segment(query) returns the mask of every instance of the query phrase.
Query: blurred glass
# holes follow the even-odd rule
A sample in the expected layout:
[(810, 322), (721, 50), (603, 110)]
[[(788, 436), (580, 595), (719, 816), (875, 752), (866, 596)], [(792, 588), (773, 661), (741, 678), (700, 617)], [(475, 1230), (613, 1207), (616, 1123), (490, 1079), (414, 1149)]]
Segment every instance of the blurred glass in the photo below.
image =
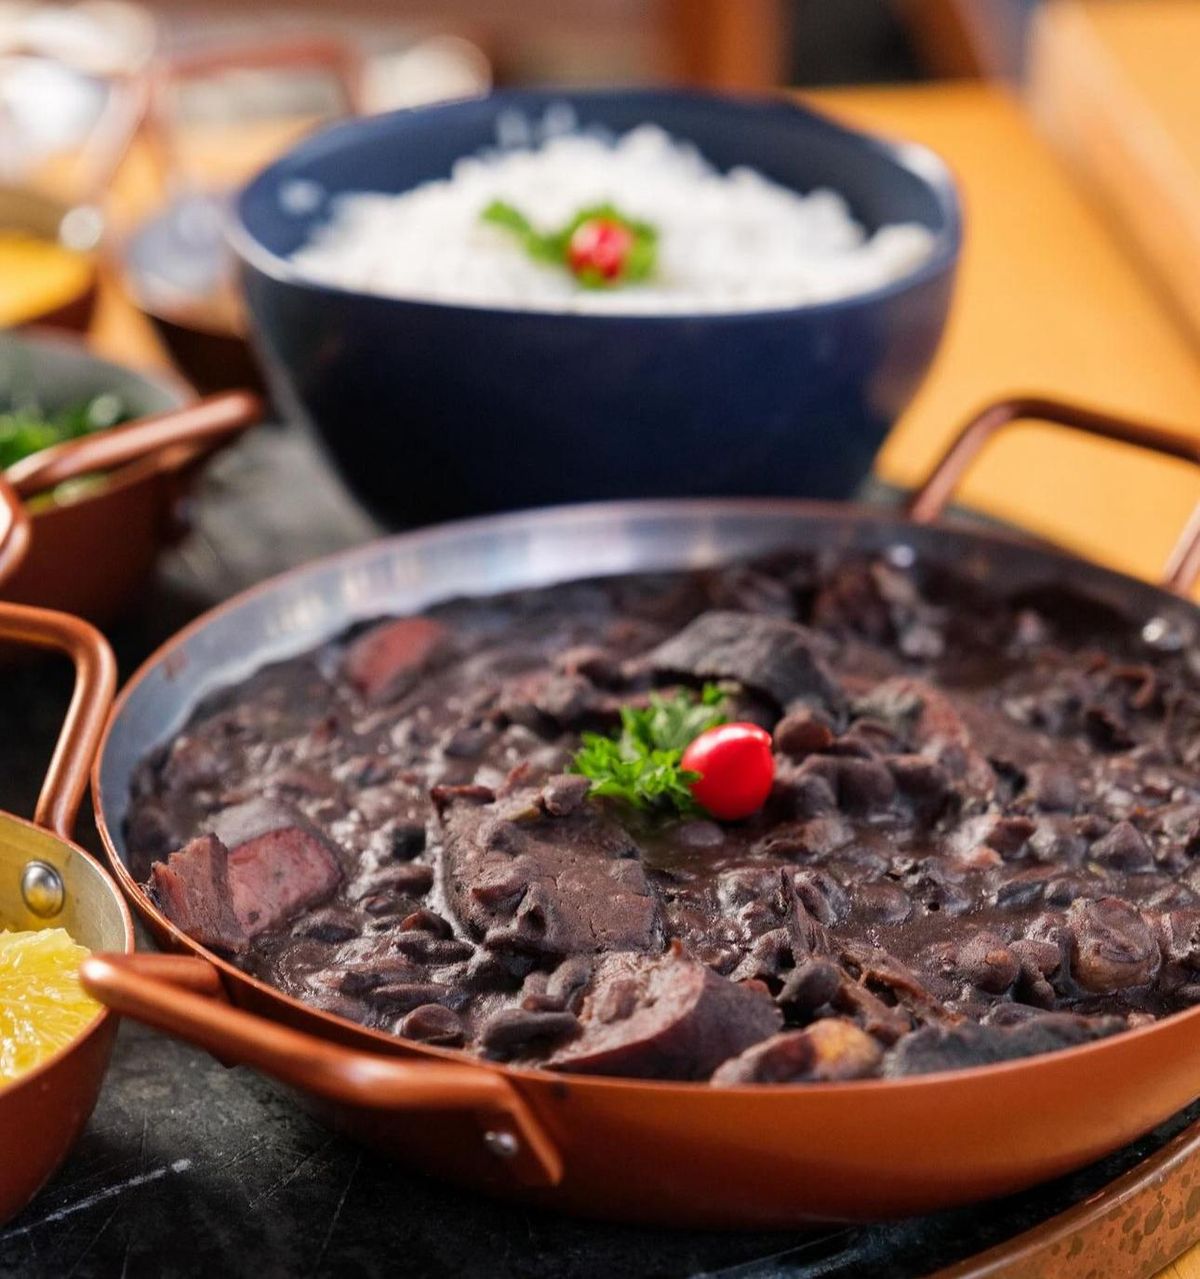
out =
[(113, 0), (89, 0), (73, 6), (0, 3), (0, 184), (29, 186), (72, 202), (96, 198), (123, 158), (144, 109), (144, 73), (155, 46), (155, 26), (145, 9)]

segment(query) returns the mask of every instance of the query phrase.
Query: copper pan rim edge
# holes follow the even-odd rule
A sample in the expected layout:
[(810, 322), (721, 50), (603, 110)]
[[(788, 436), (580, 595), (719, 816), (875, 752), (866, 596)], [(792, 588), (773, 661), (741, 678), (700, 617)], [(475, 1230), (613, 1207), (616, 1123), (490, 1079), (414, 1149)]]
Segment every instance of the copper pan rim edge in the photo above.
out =
[[(665, 1097), (682, 1090), (692, 1095), (758, 1097), (802, 1096), (899, 1097), (972, 1081), (976, 1086), (1027, 1072), (1048, 1061), (1083, 1062), (1112, 1053), (1114, 1046), (1147, 1039), (1200, 1019), (1200, 1006), (1173, 1013), (1152, 1023), (1092, 1042), (1016, 1060), (898, 1079), (872, 1079), (833, 1083), (765, 1084), (714, 1088), (706, 1082), (562, 1074), (486, 1061), (465, 1051), (425, 1045), (374, 1030), (301, 1001), (243, 971), (182, 933), (163, 915), (135, 880), (119, 851), (103, 804), (101, 774), (111, 735), (133, 693), (149, 675), (179, 658), (186, 643), (217, 619), (323, 568), (348, 567), (379, 554), (382, 548), (421, 544), (433, 538), (513, 528), (547, 528), (582, 520), (600, 524), (627, 516), (741, 514), (818, 519), (833, 517), (930, 535), (931, 528), (896, 511), (851, 504), (793, 499), (725, 498), (685, 498), (599, 502), (482, 516), (404, 532), (312, 560), (258, 583), (213, 607), (181, 629), (145, 659), (120, 690), (108, 716), (91, 771), (91, 788), (95, 818), (112, 874), (128, 899), (150, 925), (170, 938), (173, 946), (213, 965), (227, 985), (241, 986), (344, 1040), (348, 1034), (363, 1050), (431, 1059), (497, 1072), (515, 1081), (562, 1089), (621, 1090)], [(995, 549), (997, 544), (1036, 550), (1066, 567), (1082, 565), (1138, 592), (1153, 592), (1200, 618), (1200, 607), (1140, 580), (1009, 529), (961, 527), (948, 521), (938, 527)]]

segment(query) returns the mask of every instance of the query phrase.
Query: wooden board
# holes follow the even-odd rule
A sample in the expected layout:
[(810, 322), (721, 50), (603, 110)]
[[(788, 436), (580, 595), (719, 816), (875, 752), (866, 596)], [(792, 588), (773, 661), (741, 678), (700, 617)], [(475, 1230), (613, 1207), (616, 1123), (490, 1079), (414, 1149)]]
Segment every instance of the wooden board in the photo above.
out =
[(1200, 342), (1200, 7), (1188, 0), (1063, 0), (1042, 8), (1032, 34), (1028, 101), (1039, 125), (1104, 206)]

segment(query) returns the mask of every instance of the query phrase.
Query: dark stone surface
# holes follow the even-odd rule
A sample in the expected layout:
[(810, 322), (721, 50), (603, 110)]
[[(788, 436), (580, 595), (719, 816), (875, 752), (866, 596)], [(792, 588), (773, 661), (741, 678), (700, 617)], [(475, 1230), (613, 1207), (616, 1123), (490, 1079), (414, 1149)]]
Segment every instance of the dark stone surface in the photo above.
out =
[[(124, 1026), (100, 1104), (80, 1145), (63, 1170), (21, 1216), (0, 1233), (0, 1276), (58, 1279), (62, 1276), (403, 1276), (477, 1279), (599, 1279), (603, 1276), (756, 1279), (843, 1279), (871, 1275), (899, 1279), (926, 1274), (1012, 1236), (1099, 1189), (1200, 1114), (1198, 1105), (1146, 1140), (1092, 1170), (999, 1204), (894, 1225), (802, 1235), (681, 1233), (600, 1225), (502, 1206), (426, 1179), (329, 1133), (271, 1084), (245, 1070), (228, 1070), (205, 1055), (134, 1025)], [(197, 507), (197, 532), (167, 557), (157, 580), (128, 620), (113, 630), (124, 675), (158, 641), (200, 608), (260, 577), (370, 535), (373, 529), (318, 467), (305, 440), (266, 430), (218, 461)], [(0, 704), (0, 808), (28, 814), (68, 696), (68, 673), (48, 661), (5, 681)], [(99, 844), (86, 815), (78, 836), (93, 851)], [(4, 1151), (19, 1150), (19, 1135), (3, 1133)]]

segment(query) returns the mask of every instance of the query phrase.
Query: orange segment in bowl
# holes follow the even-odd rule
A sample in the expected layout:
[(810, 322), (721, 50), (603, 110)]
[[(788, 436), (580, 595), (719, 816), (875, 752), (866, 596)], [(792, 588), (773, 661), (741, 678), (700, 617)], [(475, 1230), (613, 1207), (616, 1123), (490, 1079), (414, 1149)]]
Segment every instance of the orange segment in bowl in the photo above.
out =
[(88, 255), (66, 247), (50, 239), (21, 230), (0, 228), (0, 326), (9, 326), (28, 322), (68, 304), (88, 290), (94, 266)]
[(99, 1012), (99, 1005), (84, 992), (78, 980), (79, 965), (89, 952), (60, 927), (45, 930), (17, 932), (0, 931), (0, 1088), (15, 1080), (74, 1039)]

